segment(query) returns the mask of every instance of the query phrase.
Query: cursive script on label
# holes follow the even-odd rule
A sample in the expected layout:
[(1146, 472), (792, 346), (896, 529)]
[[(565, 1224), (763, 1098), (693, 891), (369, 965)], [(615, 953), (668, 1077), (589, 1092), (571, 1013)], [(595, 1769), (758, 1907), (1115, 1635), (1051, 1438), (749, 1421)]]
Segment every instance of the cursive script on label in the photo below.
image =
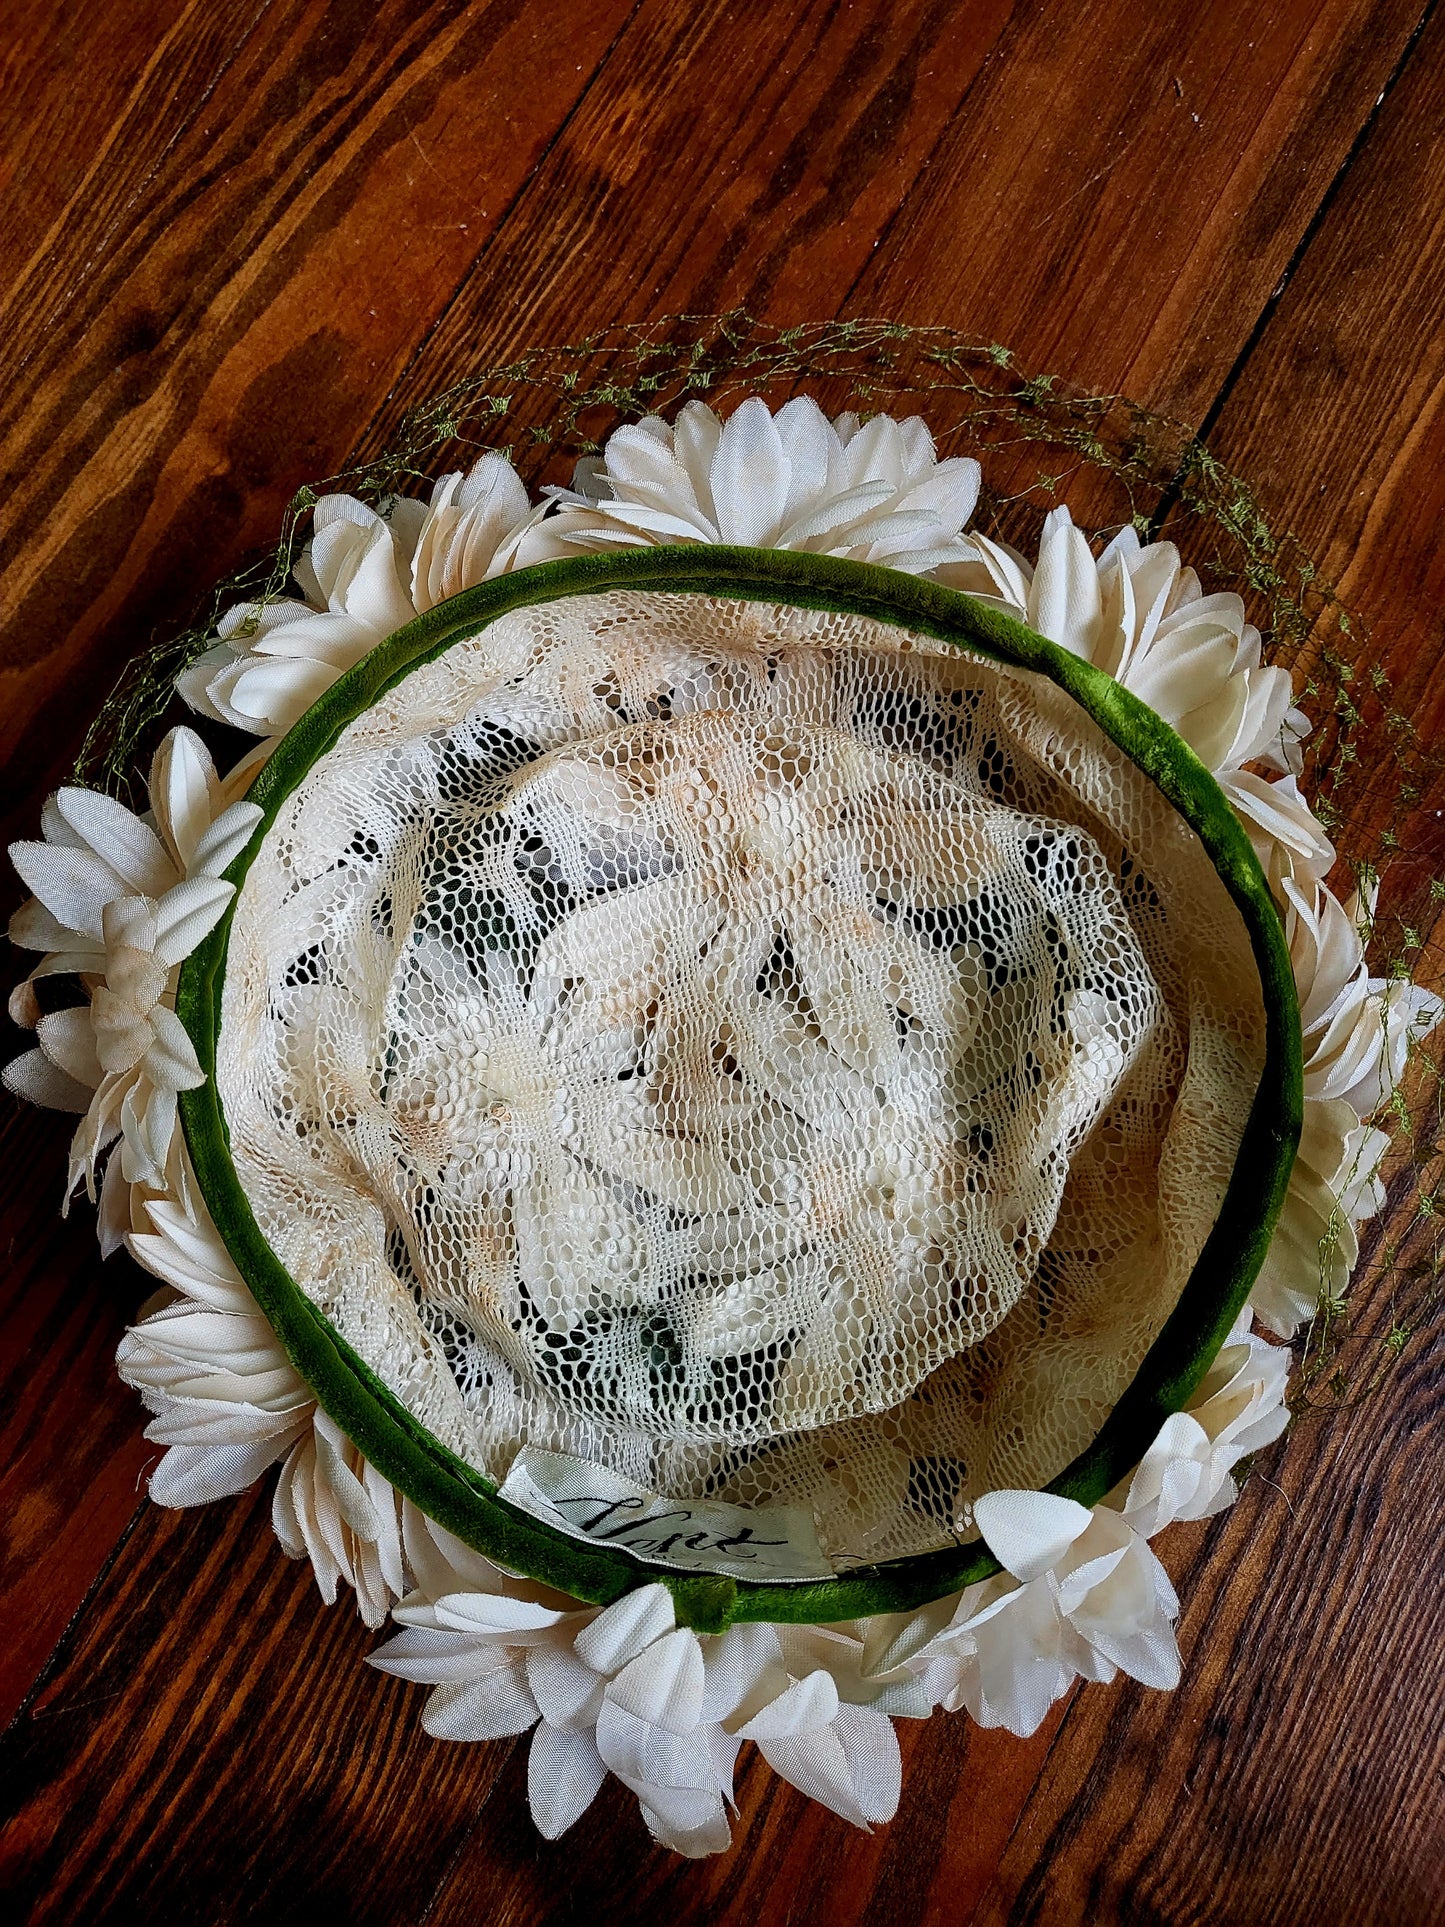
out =
[(569, 1536), (600, 1546), (605, 1545), (645, 1562), (769, 1583), (829, 1577), (834, 1569), (821, 1550), (812, 1514), (795, 1507), (748, 1509), (712, 1499), (677, 1499), (649, 1491), (613, 1470), (568, 1455), (523, 1447), (500, 1489), (503, 1498)]
[[(786, 1548), (788, 1539), (759, 1539), (750, 1524), (734, 1530), (721, 1530), (698, 1524), (696, 1514), (682, 1506), (658, 1513), (647, 1510), (652, 1501), (642, 1494), (613, 1499), (586, 1494), (564, 1499), (552, 1498), (551, 1504), (590, 1538), (619, 1543), (640, 1556), (660, 1558), (675, 1550), (722, 1553), (753, 1560), (768, 1548)], [(658, 1528), (674, 1527), (659, 1534)]]

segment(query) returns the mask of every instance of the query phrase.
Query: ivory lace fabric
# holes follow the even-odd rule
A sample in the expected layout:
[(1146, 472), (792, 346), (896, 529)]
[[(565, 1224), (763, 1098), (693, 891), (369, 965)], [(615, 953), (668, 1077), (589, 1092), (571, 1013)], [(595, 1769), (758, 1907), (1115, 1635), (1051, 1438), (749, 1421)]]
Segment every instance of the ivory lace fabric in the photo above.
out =
[(810, 1507), (837, 1563), (918, 1553), (969, 1531), (976, 1494), (1046, 1484), (1093, 1436), (1174, 1304), (1217, 1214), (1263, 1062), (1263, 1005), (1244, 927), (1196, 837), (1141, 773), (1053, 685), (864, 619), (720, 599), (615, 592), (520, 609), (406, 677), (322, 756), (283, 807), (240, 893), (230, 944), (216, 1076), (236, 1166), (264, 1234), (298, 1283), (431, 1434), (497, 1481), (523, 1444), (576, 1454), (673, 1496)]

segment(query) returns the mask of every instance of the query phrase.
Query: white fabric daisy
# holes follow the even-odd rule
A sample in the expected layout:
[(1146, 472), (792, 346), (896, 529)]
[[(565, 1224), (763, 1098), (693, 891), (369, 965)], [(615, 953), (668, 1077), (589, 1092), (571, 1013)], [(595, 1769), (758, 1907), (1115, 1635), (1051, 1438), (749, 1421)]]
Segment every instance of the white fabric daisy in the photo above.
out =
[(150, 1201), (136, 1214), (145, 1224), (125, 1240), (135, 1258), (169, 1287), (144, 1307), (141, 1321), (124, 1336), (116, 1356), (120, 1377), (140, 1391), (153, 1418), (144, 1436), (167, 1449), (149, 1480), (155, 1502), (176, 1508), (204, 1504), (246, 1490), (276, 1462), (284, 1460), (273, 1501), (273, 1526), (286, 1553), (310, 1560), (324, 1599), (333, 1604), (339, 1583), (354, 1589), (365, 1624), (378, 1627), (404, 1588), (398, 1496), (318, 1407), (232, 1261), (203, 1206), (164, 1199)]
[(140, 1391), (154, 1417), (145, 1437), (167, 1449), (150, 1478), (151, 1497), (168, 1507), (204, 1504), (245, 1490), (310, 1431), (315, 1407), (311, 1392), (296, 1372), (202, 1208), (190, 1216), (177, 1202), (156, 1200), (144, 1208), (149, 1229), (134, 1232), (126, 1242), (134, 1258), (169, 1288), (144, 1306), (140, 1322), (123, 1337), (116, 1359), (121, 1378)]
[(371, 1656), (380, 1669), (433, 1687), (422, 1722), (436, 1739), (486, 1740), (534, 1730), (529, 1753), (529, 1796), (540, 1832), (555, 1839), (585, 1811), (609, 1770), (633, 1791), (654, 1838), (690, 1857), (727, 1848), (733, 1767), (742, 1743), (755, 1743), (774, 1772), (859, 1827), (887, 1821), (898, 1805), (901, 1769), (893, 1719), (925, 1717), (936, 1705), (1027, 1734), (1078, 1677), (1108, 1681), (1118, 1670), (1157, 1686), (1177, 1678), (1174, 1592), (1144, 1538), (1178, 1518), (1206, 1517), (1234, 1498), (1233, 1466), (1283, 1430), (1288, 1353), (1251, 1335), (1244, 1314), (1188, 1410), (1168, 1420), (1125, 1490), (1092, 1511), (1045, 1493), (992, 1493), (978, 1503), (978, 1524), (1006, 1572), (918, 1612), (835, 1626), (738, 1625), (713, 1638), (677, 1626), (670, 1592), (652, 1583), (599, 1610), (508, 1572), (461, 1543), (397, 1495), (314, 1404), (203, 1212), (155, 1200), (128, 1242), (136, 1257), (171, 1287), (122, 1343), (118, 1365), (156, 1415), (146, 1436), (168, 1447), (150, 1487), (158, 1503), (190, 1506), (240, 1491), (282, 1460), (272, 1519), (285, 1550), (310, 1559), (325, 1598), (351, 1585), (366, 1624), (377, 1626), (390, 1606), (403, 1631)]
[(605, 1609), (586, 1608), (503, 1573), (407, 1507), (407, 1546), (420, 1583), (392, 1614), (405, 1629), (370, 1658), (381, 1670), (434, 1686), (422, 1723), (435, 1738), (487, 1740), (536, 1728), (529, 1753), (529, 1796), (543, 1836), (556, 1839), (585, 1811), (609, 1770), (635, 1793), (652, 1836), (690, 1858), (727, 1848), (734, 1761), (744, 1740), (755, 1742), (776, 1773), (860, 1827), (889, 1819), (897, 1806), (902, 1770), (888, 1710), (925, 1715), (929, 1705), (915, 1681), (864, 1679), (862, 1639), (843, 1629), (742, 1625), (710, 1638), (676, 1625), (672, 1596), (660, 1583), (633, 1590)]
[(383, 514), (345, 494), (322, 496), (313, 510), (313, 537), (293, 569), (303, 597), (235, 605), (220, 620), (220, 641), (178, 679), (178, 691), (199, 713), (269, 738), (284, 733), (340, 676), (391, 634), (439, 602), (495, 575), (572, 552), (540, 523), (548, 505), (531, 506), (524, 486), (504, 457), (489, 452), (465, 475), (450, 473), (435, 483), (429, 504), (397, 497)]
[(1241, 820), (1277, 901), (1283, 898), (1285, 880), (1295, 880), (1304, 888), (1323, 882), (1334, 866), (1337, 853), (1292, 774), (1270, 781), (1253, 771), (1241, 769), (1230, 772), (1223, 786)]
[[(118, 1136), (124, 1180), (163, 1189), (176, 1126), (178, 1093), (204, 1081), (193, 1047), (172, 1006), (178, 967), (218, 921), (235, 890), (221, 875), (246, 842), (261, 812), (250, 802), (227, 802), (209, 754), (192, 731), (182, 728), (168, 734), (151, 765), (149, 816), (139, 818), (118, 802), (90, 790), (62, 788), (41, 815), (45, 841), (12, 844), (11, 860), (34, 895), (17, 913), (9, 931), (14, 942), (46, 954), (11, 998), (11, 1017), (36, 1031), (38, 1047), (5, 1066), (6, 1087), (36, 1103), (85, 1113), (71, 1147), (70, 1191), (83, 1182), (94, 1199), (98, 1160)], [(90, 1002), (43, 1016), (33, 986), (36, 979), (54, 974), (80, 975)]]
[(976, 1523), (1005, 1572), (958, 1595), (951, 1619), (918, 1653), (930, 1691), (950, 1711), (965, 1707), (978, 1724), (1030, 1735), (1078, 1676), (1106, 1682), (1122, 1670), (1146, 1684), (1168, 1687), (1178, 1682), (1179, 1660), (1171, 1626), (1179, 1604), (1162, 1566), (1130, 1523), (1106, 1505), (1090, 1509), (1050, 1493), (1001, 1491), (982, 1495), (975, 1507)]
[(1357, 893), (1345, 906), (1322, 884), (1309, 888), (1287, 878), (1282, 884), (1286, 933), (1299, 992), (1305, 1055), (1305, 1097), (1344, 1100), (1362, 1120), (1374, 1114), (1401, 1080), (1410, 1049), (1440, 1022), (1445, 1006), (1437, 995), (1403, 978), (1370, 978), (1364, 957), (1364, 935), (1374, 919), (1374, 894)]
[(752, 1740), (778, 1775), (860, 1827), (887, 1820), (896, 1808), (901, 1770), (891, 1720), (965, 1708), (979, 1723), (1030, 1734), (1078, 1677), (1106, 1681), (1119, 1671), (1158, 1687), (1177, 1681), (1176, 1596), (1146, 1537), (1176, 1519), (1210, 1516), (1235, 1498), (1234, 1467), (1284, 1430), (1288, 1353), (1250, 1334), (1244, 1313), (1190, 1407), (1167, 1422), (1125, 1491), (1092, 1510), (1044, 1492), (997, 1492), (978, 1502), (978, 1524), (1004, 1573), (918, 1611), (834, 1626), (740, 1624), (715, 1637), (677, 1627), (670, 1593), (653, 1583), (598, 1611), (503, 1572), (406, 1505), (404, 1535), (416, 1587), (393, 1612), (405, 1630), (371, 1657), (382, 1670), (433, 1686), (423, 1723), (434, 1737), (480, 1741), (535, 1729), (529, 1757), (529, 1797), (540, 1832), (555, 1839), (586, 1810), (609, 1769), (635, 1792), (653, 1837), (689, 1856), (724, 1850), (730, 1839), (726, 1808), (738, 1746)]
[(600, 1610), (505, 1571), (461, 1543), (397, 1495), (313, 1403), (204, 1214), (152, 1202), (129, 1248), (171, 1288), (121, 1344), (119, 1367), (156, 1414), (146, 1436), (168, 1447), (150, 1487), (158, 1503), (190, 1506), (238, 1492), (283, 1459), (272, 1516), (285, 1550), (310, 1559), (325, 1598), (351, 1585), (366, 1624), (378, 1625), (390, 1605), (402, 1631), (371, 1657), (379, 1669), (432, 1686), (422, 1724), (436, 1739), (483, 1740), (534, 1730), (529, 1756), (529, 1797), (540, 1832), (555, 1839), (585, 1811), (609, 1770), (632, 1789), (654, 1838), (688, 1856), (717, 1852), (729, 1845), (732, 1772), (740, 1745), (752, 1741), (779, 1775), (857, 1826), (886, 1822), (898, 1805), (901, 1768), (892, 1719), (924, 1717), (937, 1705), (1027, 1734), (1078, 1677), (1107, 1680), (1117, 1671), (1162, 1686), (1177, 1676), (1174, 1593), (1144, 1538), (1176, 1519), (1208, 1516), (1234, 1498), (1233, 1466), (1283, 1430), (1288, 1353), (1250, 1335), (1243, 1316), (1188, 1410), (1168, 1420), (1125, 1491), (1092, 1511), (1045, 1493), (993, 1493), (978, 1503), (978, 1524), (1006, 1572), (918, 1612), (837, 1626), (738, 1625), (713, 1638), (678, 1627), (667, 1588), (647, 1584)]
[(1442, 1000), (1407, 980), (1370, 978), (1363, 943), (1374, 905), (1357, 897), (1346, 907), (1324, 886), (1337, 854), (1297, 783), (1307, 719), (1293, 706), (1288, 672), (1262, 665), (1261, 641), (1236, 594), (1207, 595), (1172, 543), (1142, 544), (1131, 526), (1096, 556), (1064, 507), (1047, 516), (1035, 565), (1005, 546), (974, 534), (970, 559), (938, 569), (939, 579), (989, 601), (1114, 677), (1168, 721), (1213, 773), (1243, 824), (1281, 908), (1300, 996), (1305, 1052), (1306, 1130), (1277, 1237), (1251, 1300), (1264, 1322), (1284, 1337), (1346, 1283), (1359, 1248), (1354, 1226), (1384, 1199), (1374, 1175), (1387, 1140), (1364, 1127), (1402, 1077), (1409, 1050), (1441, 1020)]
[(1346, 1289), (1359, 1252), (1356, 1226), (1382, 1208), (1386, 1193), (1377, 1173), (1390, 1141), (1385, 1132), (1368, 1126), (1404, 1077), (1409, 1052), (1441, 1022), (1445, 1002), (1404, 978), (1373, 978), (1368, 973), (1364, 942), (1374, 914), (1374, 891), (1343, 903), (1306, 868), (1288, 861), (1270, 866), (1284, 914), (1286, 936), (1299, 995), (1304, 1052), (1304, 1121), (1302, 1138), (1277, 1230), (1250, 1298), (1266, 1327), (1285, 1338)]
[(550, 491), (564, 511), (555, 527), (569, 542), (583, 548), (679, 543), (720, 543), (810, 551), (878, 563), (916, 575), (965, 559), (969, 552), (960, 535), (977, 502), (980, 472), (972, 458), (939, 461), (923, 420), (843, 415), (831, 423), (811, 397), (796, 397), (773, 415), (759, 397), (742, 402), (724, 421), (702, 402), (689, 402), (670, 425), (655, 415), (613, 431), (600, 461), (581, 464), (572, 489)]
[(1225, 786), (1237, 808), (1248, 818), (1257, 804), (1250, 785), (1234, 796), (1231, 780), (1245, 765), (1258, 762), (1281, 773), (1296, 770), (1308, 720), (1293, 705), (1288, 671), (1262, 666), (1260, 632), (1246, 621), (1242, 598), (1232, 593), (1206, 594), (1171, 542), (1143, 545), (1132, 525), (1116, 536), (1097, 558), (1064, 507), (1046, 517), (1036, 566), (1004, 546), (977, 535), (968, 538), (972, 553), (965, 561), (935, 568), (939, 579), (1003, 608), (1046, 637), (1105, 671), (1163, 716)]
[(1111, 1497), (1134, 1530), (1150, 1538), (1175, 1521), (1206, 1518), (1228, 1507), (1239, 1494), (1233, 1467), (1281, 1436), (1289, 1420), (1286, 1396), (1291, 1354), (1284, 1347), (1271, 1344), (1250, 1331), (1250, 1309), (1245, 1308), (1188, 1407), (1167, 1419), (1122, 1494)]
[(366, 1461), (329, 1416), (317, 1407), (281, 1468), (273, 1500), (273, 1527), (285, 1553), (294, 1559), (309, 1558), (325, 1603), (333, 1604), (342, 1583), (354, 1589), (363, 1623), (374, 1630), (382, 1625), (393, 1603), (405, 1591), (399, 1495)]
[(1263, 1325), (1282, 1338), (1289, 1338), (1326, 1303), (1338, 1301), (1346, 1291), (1359, 1251), (1356, 1225), (1377, 1213), (1386, 1199), (1378, 1168), (1390, 1142), (1386, 1134), (1361, 1123), (1354, 1108), (1340, 1099), (1315, 1099), (1306, 1101), (1303, 1131), (1281, 1216), (1251, 1295), (1250, 1304)]

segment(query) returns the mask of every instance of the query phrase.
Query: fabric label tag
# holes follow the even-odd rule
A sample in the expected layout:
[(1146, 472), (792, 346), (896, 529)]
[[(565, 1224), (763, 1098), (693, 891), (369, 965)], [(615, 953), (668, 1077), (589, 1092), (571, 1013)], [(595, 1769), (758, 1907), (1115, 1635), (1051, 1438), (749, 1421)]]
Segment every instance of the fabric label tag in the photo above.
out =
[(500, 1495), (520, 1509), (578, 1539), (625, 1551), (642, 1560), (683, 1570), (720, 1574), (762, 1582), (832, 1578), (835, 1570), (821, 1550), (811, 1514), (793, 1506), (751, 1510), (709, 1500), (673, 1500), (651, 1492), (616, 1473), (568, 1455), (524, 1447), (500, 1488)]

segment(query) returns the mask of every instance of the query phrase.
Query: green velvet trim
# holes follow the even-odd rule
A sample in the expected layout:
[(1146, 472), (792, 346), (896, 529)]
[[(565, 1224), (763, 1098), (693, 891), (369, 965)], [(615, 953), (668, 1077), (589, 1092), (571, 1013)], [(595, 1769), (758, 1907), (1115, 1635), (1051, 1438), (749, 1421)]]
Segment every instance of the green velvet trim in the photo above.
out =
[[(1266, 1005), (1266, 1062), (1217, 1221), (1172, 1313), (1096, 1438), (1047, 1488), (1090, 1507), (1135, 1467), (1166, 1418), (1187, 1403), (1226, 1337), (1263, 1262), (1285, 1194), (1302, 1122), (1302, 1047), (1296, 989), (1282, 925), (1247, 837), (1211, 774), (1159, 716), (1109, 677), (1002, 613), (953, 590), (885, 568), (797, 552), (678, 545), (582, 556), (499, 577), (453, 598), (390, 637), (335, 684), (280, 742), (249, 794), (264, 812), (252, 840), (227, 874), (238, 890), (284, 799), (351, 722), (408, 673), (512, 610), (552, 599), (620, 590), (696, 594), (786, 604), (873, 618), (1042, 675), (1066, 691), (1155, 784), (1198, 834), (1247, 926)], [(918, 1607), (1000, 1570), (982, 1542), (882, 1563), (829, 1580), (770, 1584), (683, 1574), (570, 1538), (501, 1500), (493, 1484), (434, 1440), (342, 1339), (290, 1277), (260, 1232), (235, 1171), (215, 1083), (215, 1050), (233, 905), (181, 972), (176, 1008), (196, 1047), (207, 1082), (179, 1099), (185, 1134), (198, 1183), (229, 1251), (297, 1369), (324, 1408), (377, 1470), (447, 1530), (501, 1564), (588, 1602), (607, 1603), (637, 1585), (660, 1579), (673, 1593), (680, 1622), (712, 1633), (735, 1621), (830, 1622)]]

